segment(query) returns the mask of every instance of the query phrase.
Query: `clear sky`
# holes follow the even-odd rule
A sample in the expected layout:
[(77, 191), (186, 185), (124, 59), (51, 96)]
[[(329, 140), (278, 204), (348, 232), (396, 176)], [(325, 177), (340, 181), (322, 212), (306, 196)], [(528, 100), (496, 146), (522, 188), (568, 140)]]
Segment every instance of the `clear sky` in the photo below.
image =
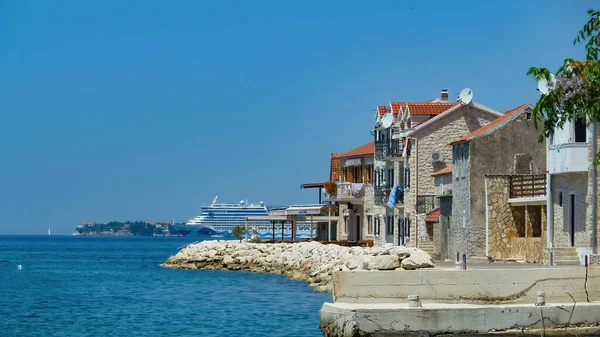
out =
[(590, 1), (259, 1), (44, 1), (0, 0), (0, 234), (43, 234), (51, 227), (54, 233), (70, 234), (80, 221), (140, 220), (181, 221), (197, 215), (200, 206), (218, 194), (221, 201), (264, 201), (270, 204), (316, 203), (317, 190), (300, 190), (301, 183), (328, 179), (330, 152), (343, 152), (372, 140), (368, 132), (373, 124), (374, 107), (395, 100), (424, 100), (436, 98), (447, 87), (453, 100), (463, 87), (471, 87), (476, 101), (501, 111), (538, 99), (535, 80), (524, 76), (530, 65), (557, 68), (565, 57), (583, 57), (583, 47), (571, 44), (595, 2)]

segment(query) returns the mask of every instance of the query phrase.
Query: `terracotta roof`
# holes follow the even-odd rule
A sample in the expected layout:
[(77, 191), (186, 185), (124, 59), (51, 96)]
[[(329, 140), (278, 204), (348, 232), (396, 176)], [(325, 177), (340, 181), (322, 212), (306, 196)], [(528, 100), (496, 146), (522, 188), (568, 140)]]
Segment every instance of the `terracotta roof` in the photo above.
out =
[(340, 179), (340, 161), (336, 154), (332, 153), (331, 155), (330, 172), (330, 181), (339, 181)]
[(411, 115), (438, 115), (447, 110), (461, 103), (456, 102), (434, 102), (429, 101), (425, 102), (391, 102), (389, 107), (385, 105), (386, 110), (380, 108), (385, 106), (378, 106), (378, 110), (381, 117), (382, 116), (389, 111), (390, 107), (392, 112), (396, 115), (402, 111), (406, 110), (407, 104)]
[(425, 222), (434, 222), (439, 220), (440, 216), (440, 208), (437, 208), (427, 213), (425, 218)]
[(378, 106), (377, 108), (379, 116), (381, 117), (385, 115), (386, 113), (390, 112), (390, 107), (388, 106)]
[(444, 168), (433, 173), (432, 176), (436, 176), (441, 175), (448, 174), (452, 173), (452, 166), (448, 166)]
[(488, 123), (476, 130), (463, 136), (452, 141), (448, 144), (450, 145), (461, 142), (470, 140), (485, 133), (487, 131), (493, 131), (494, 128), (498, 126), (504, 121), (515, 114), (523, 112), (525, 108), (531, 106), (531, 102), (528, 102), (515, 108), (507, 111), (501, 116)]
[(334, 154), (337, 158), (343, 158), (361, 156), (372, 154), (374, 154), (374, 142), (370, 142), (354, 149), (344, 153)]

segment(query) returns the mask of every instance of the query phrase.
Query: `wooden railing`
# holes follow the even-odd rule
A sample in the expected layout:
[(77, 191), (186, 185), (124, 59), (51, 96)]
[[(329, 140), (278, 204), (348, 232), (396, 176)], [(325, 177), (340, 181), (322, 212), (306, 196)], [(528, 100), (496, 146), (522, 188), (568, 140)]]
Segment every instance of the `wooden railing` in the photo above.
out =
[(546, 195), (546, 175), (542, 174), (538, 175), (528, 175), (510, 176), (509, 181), (509, 198), (537, 197)]

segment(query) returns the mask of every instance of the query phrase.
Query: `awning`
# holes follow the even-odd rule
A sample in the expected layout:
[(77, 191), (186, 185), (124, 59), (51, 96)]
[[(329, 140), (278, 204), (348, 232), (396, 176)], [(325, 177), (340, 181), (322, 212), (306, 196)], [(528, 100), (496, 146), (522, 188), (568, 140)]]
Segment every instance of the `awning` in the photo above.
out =
[(303, 189), (312, 188), (324, 188), (325, 183), (323, 182), (319, 182), (321, 183), (306, 183), (301, 185), (302, 190)]
[(435, 222), (439, 220), (440, 216), (440, 208), (437, 208), (427, 213), (425, 218), (425, 222)]
[(344, 161), (344, 167), (357, 166), (361, 166), (362, 164), (362, 158), (355, 158), (351, 159), (348, 159)]
[(321, 211), (324, 205), (292, 205), (285, 210), (286, 215), (317, 215), (321, 214)]

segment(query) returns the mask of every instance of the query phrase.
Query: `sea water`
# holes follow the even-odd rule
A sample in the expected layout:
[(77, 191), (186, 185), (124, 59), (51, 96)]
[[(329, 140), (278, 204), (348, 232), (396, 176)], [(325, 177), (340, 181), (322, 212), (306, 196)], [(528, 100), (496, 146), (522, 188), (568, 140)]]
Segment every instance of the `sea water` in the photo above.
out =
[(176, 270), (158, 266), (185, 245), (199, 238), (149, 237), (10, 236), (0, 236), (0, 336), (322, 336), (319, 329), (319, 310), (324, 302), (333, 300), (331, 295), (312, 291), (305, 282), (289, 280), (284, 276), (259, 273), (218, 271)]

